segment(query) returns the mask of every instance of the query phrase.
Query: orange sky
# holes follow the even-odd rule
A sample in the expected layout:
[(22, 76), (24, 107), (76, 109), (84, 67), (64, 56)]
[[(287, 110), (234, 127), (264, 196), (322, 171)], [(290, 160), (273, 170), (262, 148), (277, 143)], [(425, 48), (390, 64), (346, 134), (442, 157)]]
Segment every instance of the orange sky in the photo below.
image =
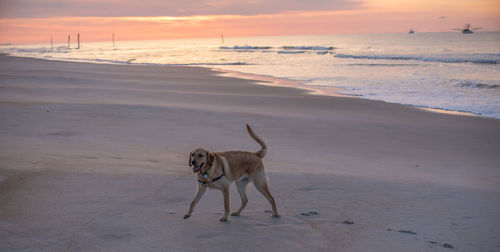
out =
[(281, 7), (278, 0), (273, 5), (259, 0), (241, 2), (224, 0), (185, 0), (185, 4), (179, 3), (169, 3), (159, 4), (143, 0), (142, 10), (136, 10), (138, 1), (118, 0), (110, 0), (103, 5), (100, 1), (76, 1), (38, 0), (0, 0), (0, 43), (30, 43), (47, 42), (52, 34), (54, 42), (65, 43), (68, 34), (80, 33), (83, 41), (108, 41), (114, 31), (117, 40), (165, 39), (178, 38), (217, 37), (223, 34), (227, 37), (236, 36), (320, 34), (353, 33), (378, 33), (405, 32), (411, 27), (418, 32), (426, 32), (449, 31), (466, 23), (471, 23), (475, 26), (481, 26), (485, 30), (500, 30), (500, 0), (425, 0), (415, 1), (393, 0), (365, 0), (361, 1), (341, 0), (310, 0), (306, 6), (303, 0), (280, 1), (288, 7)]

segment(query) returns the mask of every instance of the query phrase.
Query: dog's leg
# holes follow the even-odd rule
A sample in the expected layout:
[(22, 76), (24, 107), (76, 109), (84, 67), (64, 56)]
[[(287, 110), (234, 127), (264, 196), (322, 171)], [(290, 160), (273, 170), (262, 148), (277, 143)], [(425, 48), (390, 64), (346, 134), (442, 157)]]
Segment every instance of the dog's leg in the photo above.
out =
[(222, 189), (222, 191), (224, 198), (224, 207), (225, 211), (224, 216), (219, 220), (222, 221), (227, 221), (228, 219), (229, 214), (230, 210), (230, 196), (229, 185), (228, 185)]
[(270, 193), (268, 187), (267, 183), (257, 187), (256, 185), (256, 187), (258, 190), (260, 192), (267, 198), (271, 205), (273, 214), (273, 217), (279, 217), (279, 216), (276, 205), (274, 199)]
[(191, 203), (188, 211), (184, 216), (183, 218), (185, 219), (190, 217), (193, 210), (195, 206), (201, 198), (205, 192), (206, 191), (206, 187), (207, 186), (198, 184), (198, 188), (196, 193)]
[(264, 172), (258, 172), (260, 173), (252, 174), (250, 175), (251, 179), (258, 191), (264, 195), (270, 203), (272, 208), (273, 216), (274, 217), (279, 217), (279, 216), (274, 199), (270, 193), (267, 182)]
[(248, 200), (246, 194), (246, 192), (247, 186), (250, 181), (246, 176), (245, 178), (241, 179), (236, 182), (237, 189), (241, 198), (241, 205), (238, 211), (232, 213), (231, 215), (234, 216), (239, 216), (242, 210), (246, 207)]

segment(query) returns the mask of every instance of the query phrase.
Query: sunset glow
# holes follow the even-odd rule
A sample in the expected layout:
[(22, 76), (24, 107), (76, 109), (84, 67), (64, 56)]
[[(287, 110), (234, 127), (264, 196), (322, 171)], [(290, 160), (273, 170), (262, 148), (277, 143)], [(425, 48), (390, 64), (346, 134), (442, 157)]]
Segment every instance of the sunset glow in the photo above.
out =
[[(401, 1), (393, 0), (371, 1), (332, 1), (328, 3), (321, 1), (312, 1), (307, 5), (297, 1), (269, 4), (259, 1), (251, 4), (235, 1), (188, 1), (185, 5), (166, 3), (156, 6), (151, 2), (151, 7), (143, 8), (139, 11), (134, 11), (135, 1), (109, 1), (104, 4), (94, 1), (86, 1), (87, 5), (73, 1), (64, 1), (65, 4), (44, 7), (43, 2), (32, 0), (8, 0), (0, 2), (0, 43), (32, 43), (47, 42), (52, 35), (55, 42), (64, 43), (68, 34), (80, 33), (83, 41), (105, 41), (110, 39), (111, 34), (115, 33), (117, 40), (136, 40), (211, 37), (217, 37), (223, 34), (228, 37), (235, 36), (323, 34), (354, 33), (382, 33), (405, 32), (411, 27), (418, 32), (446, 32), (469, 23), (483, 27), (484, 31), (500, 30), (500, 2), (495, 0), (466, 1), (462, 0), (452, 1), (439, 0), (431, 1)], [(100, 9), (114, 7), (108, 15)], [(167, 15), (158, 15), (164, 8)], [(150, 1), (144, 1), (145, 7)]]

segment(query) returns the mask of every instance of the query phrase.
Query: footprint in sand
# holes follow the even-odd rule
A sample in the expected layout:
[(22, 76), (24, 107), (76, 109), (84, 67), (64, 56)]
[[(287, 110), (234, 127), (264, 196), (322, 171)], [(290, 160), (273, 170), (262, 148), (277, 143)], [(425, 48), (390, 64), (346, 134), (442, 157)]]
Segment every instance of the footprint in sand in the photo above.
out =
[(319, 215), (319, 213), (314, 211), (308, 211), (310, 212), (305, 212), (299, 214), (302, 216), (310, 216)]
[[(427, 243), (431, 245), (440, 246), (445, 248), (452, 249), (455, 247), (448, 243), (444, 243), (444, 244), (434, 241), (427, 241)], [(410, 230), (400, 230), (397, 232), (408, 234), (416, 235), (417, 233)], [(394, 231), (390, 228), (388, 228), (387, 231)]]
[(438, 245), (443, 247), (446, 248), (453, 249), (454, 247), (450, 244), (446, 243), (442, 244), (438, 242), (432, 241), (427, 241), (427, 243), (434, 245)]
[(411, 234), (417, 234), (417, 233), (410, 230), (399, 230), (398, 232), (402, 233)]

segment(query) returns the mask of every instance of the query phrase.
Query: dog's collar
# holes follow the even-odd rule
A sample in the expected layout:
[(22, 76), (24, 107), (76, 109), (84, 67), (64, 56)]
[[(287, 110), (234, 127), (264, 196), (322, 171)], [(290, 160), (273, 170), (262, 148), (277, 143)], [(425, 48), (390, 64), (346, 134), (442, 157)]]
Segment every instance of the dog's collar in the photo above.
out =
[[(225, 174), (224, 170), (223, 168), (223, 173), (219, 176), (217, 178), (213, 179), (210, 181), (205, 181), (198, 179), (197, 179), (199, 183), (206, 184), (214, 182), (222, 178)], [(199, 171), (203, 178), (204, 179), (206, 180), (208, 177), (208, 171), (216, 164), (213, 164), (210, 166), (203, 172), (202, 172), (200, 168), (200, 171)]]
[(205, 180), (206, 179), (208, 175), (207, 175), (209, 170), (211, 169), (213, 165), (209, 166), (208, 167), (203, 173), (201, 167), (199, 171), (199, 172), (202, 176)]
[(201, 184), (206, 184), (214, 182), (222, 178), (225, 174), (224, 170), (223, 172), (220, 176), (216, 178), (211, 180), (212, 181), (203, 181), (199, 179), (198, 178), (198, 182), (203, 183)]

